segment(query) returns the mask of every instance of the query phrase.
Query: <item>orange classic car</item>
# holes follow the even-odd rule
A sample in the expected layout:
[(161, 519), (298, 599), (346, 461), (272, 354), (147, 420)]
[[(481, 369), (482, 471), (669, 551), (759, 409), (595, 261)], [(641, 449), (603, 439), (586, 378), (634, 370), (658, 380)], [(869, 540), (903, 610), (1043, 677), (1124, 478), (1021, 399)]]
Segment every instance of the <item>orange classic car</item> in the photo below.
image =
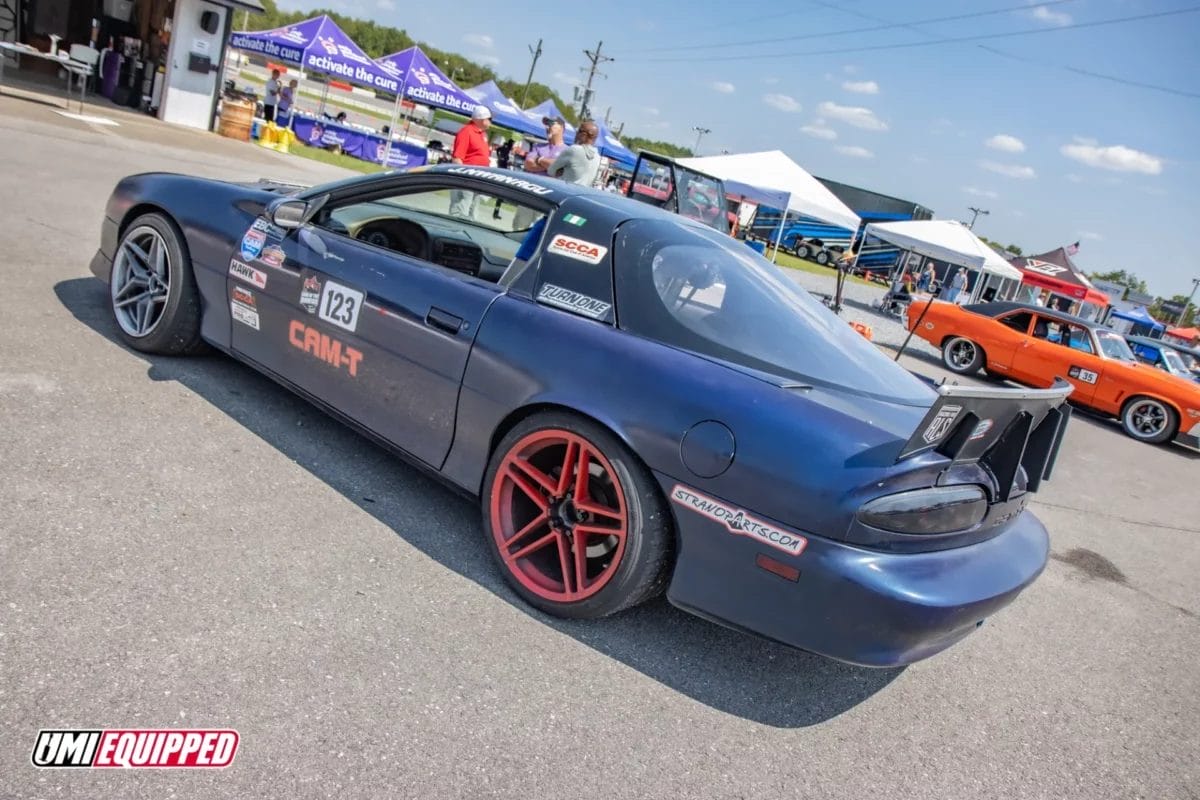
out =
[(1074, 385), (1070, 401), (1119, 419), (1126, 434), (1141, 441), (1157, 443), (1173, 439), (1190, 447), (1200, 447), (1200, 385), (1137, 361), (1123, 337), (1115, 331), (1071, 315), (1038, 306), (1006, 302), (960, 305), (934, 300), (922, 317), (926, 302), (910, 303), (906, 325), (918, 336), (941, 349), (943, 364), (954, 373), (968, 375), (985, 368), (989, 373), (1035, 387), (1050, 387), (1058, 376)]

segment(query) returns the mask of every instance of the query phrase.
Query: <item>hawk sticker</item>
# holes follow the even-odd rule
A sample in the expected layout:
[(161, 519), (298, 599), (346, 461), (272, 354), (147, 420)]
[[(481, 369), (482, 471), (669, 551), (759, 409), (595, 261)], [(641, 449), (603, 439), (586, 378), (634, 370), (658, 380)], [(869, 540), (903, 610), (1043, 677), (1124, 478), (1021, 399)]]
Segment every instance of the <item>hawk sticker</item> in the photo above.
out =
[(951, 429), (963, 409), (960, 405), (945, 405), (939, 410), (922, 435), (922, 440), (927, 444), (932, 445), (941, 441)]

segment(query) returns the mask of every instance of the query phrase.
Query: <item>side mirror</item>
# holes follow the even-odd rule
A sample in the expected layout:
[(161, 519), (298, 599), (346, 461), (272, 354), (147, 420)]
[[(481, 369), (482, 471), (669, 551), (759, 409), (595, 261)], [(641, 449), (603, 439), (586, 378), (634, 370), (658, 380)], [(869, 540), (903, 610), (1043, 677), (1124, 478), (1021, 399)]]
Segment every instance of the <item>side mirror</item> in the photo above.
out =
[(308, 203), (301, 200), (287, 199), (272, 204), (269, 210), (269, 217), (276, 226), (285, 230), (290, 230), (298, 228), (307, 220), (308, 210)]

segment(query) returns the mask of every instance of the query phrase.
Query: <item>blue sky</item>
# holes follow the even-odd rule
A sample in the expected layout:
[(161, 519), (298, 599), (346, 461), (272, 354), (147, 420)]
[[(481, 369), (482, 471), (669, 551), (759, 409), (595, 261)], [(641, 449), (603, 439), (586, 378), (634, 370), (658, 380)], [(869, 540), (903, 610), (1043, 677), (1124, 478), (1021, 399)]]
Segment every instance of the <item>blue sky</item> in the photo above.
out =
[[(600, 3), (513, 4), (464, 0), (449, 5), (388, 0), (284, 0), (284, 9), (325, 7), (406, 29), (416, 39), (490, 63), (501, 76), (523, 80), (530, 65), (529, 45), (545, 40), (535, 76), (568, 99), (585, 63), (582, 51), (600, 41), (615, 61), (603, 65), (593, 107), (636, 135), (693, 146), (696, 126), (712, 129), (701, 142), (701, 155), (781, 148), (812, 174), (921, 202), (941, 218), (970, 219), (969, 205), (990, 210), (975, 225), (980, 234), (1036, 252), (1081, 241), (1077, 262), (1087, 271), (1127, 268), (1143, 276), (1157, 294), (1187, 293), (1200, 273), (1200, 193), (1200, 12), (1074, 29), (1099, 21), (1198, 7), (1200, 0), (1074, 0), (1015, 8), (1022, 0), (952, 2), (867, 0), (790, 0), (772, 5), (696, 0), (687, 3), (616, 0)], [(1080, 70), (1177, 90), (1182, 95), (1086, 76)], [(924, 23), (918, 21), (1003, 9), (1014, 9), (969, 19)], [(936, 41), (1021, 31), (1037, 33), (975, 41)], [(745, 42), (789, 37), (790, 41), (736, 45)]]

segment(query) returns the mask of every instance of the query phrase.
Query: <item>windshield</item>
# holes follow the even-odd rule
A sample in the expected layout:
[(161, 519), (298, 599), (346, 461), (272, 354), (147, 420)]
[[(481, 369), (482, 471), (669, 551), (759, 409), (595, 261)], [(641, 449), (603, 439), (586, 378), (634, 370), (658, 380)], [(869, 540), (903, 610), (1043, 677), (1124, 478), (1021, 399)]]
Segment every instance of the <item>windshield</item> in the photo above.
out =
[(744, 244), (708, 229), (672, 224), (663, 220), (639, 219), (622, 224), (616, 235), (618, 321), (622, 328), (662, 343), (795, 381), (850, 391), (900, 403), (927, 406), (934, 399), (932, 390), (886, 356), (780, 270)]
[(1101, 350), (1106, 357), (1129, 362), (1136, 362), (1136, 359), (1123, 337), (1113, 331), (1097, 330), (1096, 334)]
[(1163, 360), (1172, 374), (1187, 376), (1189, 371), (1182, 358), (1177, 352), (1165, 349), (1161, 351)]

